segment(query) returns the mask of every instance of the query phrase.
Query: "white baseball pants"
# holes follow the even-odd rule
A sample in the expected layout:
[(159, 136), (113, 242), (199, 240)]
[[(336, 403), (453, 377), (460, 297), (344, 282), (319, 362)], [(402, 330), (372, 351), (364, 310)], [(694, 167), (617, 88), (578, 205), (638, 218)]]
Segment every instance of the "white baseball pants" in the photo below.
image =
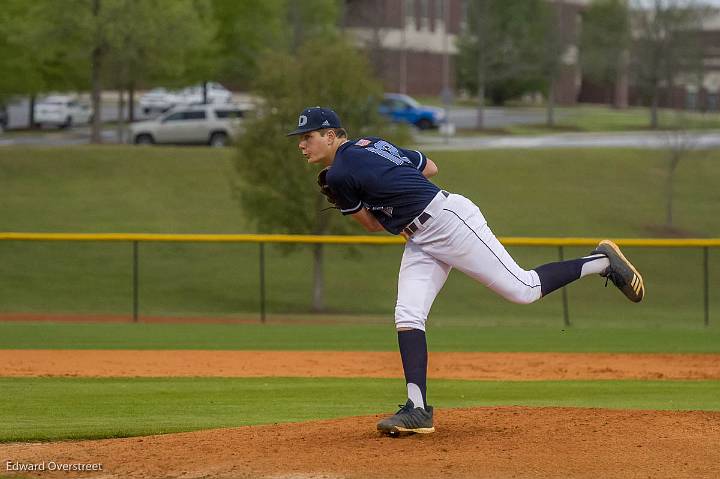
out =
[(461, 195), (451, 194), (447, 198), (439, 192), (424, 211), (433, 217), (418, 228), (406, 244), (400, 268), (398, 283), (398, 295), (395, 313), (396, 329), (407, 328), (424, 330), (428, 314), (437, 295), (443, 286), (452, 268), (456, 268), (510, 301), (521, 304), (529, 304), (541, 298), (540, 279), (534, 270), (525, 270), (518, 266), (489, 228), (483, 215), (474, 203)]

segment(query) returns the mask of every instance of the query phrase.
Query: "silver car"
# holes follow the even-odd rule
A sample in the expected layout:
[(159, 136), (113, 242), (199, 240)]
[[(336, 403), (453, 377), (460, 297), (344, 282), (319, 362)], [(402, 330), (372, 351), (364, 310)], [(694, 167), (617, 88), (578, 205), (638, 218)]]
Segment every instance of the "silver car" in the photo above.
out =
[(227, 146), (241, 132), (242, 124), (246, 111), (238, 106), (230, 104), (221, 105), (203, 104), (176, 107), (153, 120), (137, 122), (130, 125), (130, 138), (132, 142), (139, 145), (160, 144), (204, 144), (216, 147)]

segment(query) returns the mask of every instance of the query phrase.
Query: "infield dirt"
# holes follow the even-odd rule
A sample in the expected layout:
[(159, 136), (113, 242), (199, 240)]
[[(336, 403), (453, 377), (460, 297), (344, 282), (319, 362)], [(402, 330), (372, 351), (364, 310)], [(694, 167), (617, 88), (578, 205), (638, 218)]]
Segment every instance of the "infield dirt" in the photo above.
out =
[[(567, 408), (487, 407), (482, 408), (437, 410), (435, 424), (438, 432), (425, 436), (417, 435), (396, 439), (380, 436), (374, 428), (381, 415), (308, 422), (243, 427), (121, 439), (7, 444), (0, 445), (1, 474), (5, 472), (7, 461), (24, 464), (55, 463), (60, 464), (101, 463), (104, 470), (95, 473), (49, 472), (23, 473), (23, 477), (144, 478), (512, 478), (720, 478), (720, 412), (639, 411)], [(0, 376), (268, 376), (294, 362), (293, 376), (400, 377), (398, 353), (226, 351), (57, 351), (0, 350)], [(430, 377), (477, 379), (720, 379), (719, 355), (503, 353), (433, 353), (430, 360)]]
[[(133, 350), (0, 350), (0, 376), (10, 377), (27, 376), (132, 377), (264, 377), (274, 376), (295, 377), (354, 377), (399, 378), (403, 375), (398, 352), (275, 351)], [(658, 379), (720, 379), (720, 354), (631, 354), (609, 353), (485, 353), (433, 352), (430, 356), (428, 374), (430, 378), (485, 380), (543, 380)]]

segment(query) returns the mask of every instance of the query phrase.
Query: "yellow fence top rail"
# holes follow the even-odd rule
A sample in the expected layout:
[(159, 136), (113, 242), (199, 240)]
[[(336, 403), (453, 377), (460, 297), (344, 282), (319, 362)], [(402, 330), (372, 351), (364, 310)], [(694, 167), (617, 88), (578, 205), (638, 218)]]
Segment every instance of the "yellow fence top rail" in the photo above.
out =
[[(386, 236), (318, 235), (252, 234), (156, 234), (134, 233), (38, 233), (16, 232), (0, 232), (0, 241), (74, 241), (169, 242), (250, 243), (285, 243), (360, 244), (402, 244), (406, 241), (402, 237)], [(667, 238), (611, 238), (621, 246), (657, 247), (720, 247), (720, 238), (685, 238), (681, 239)], [(565, 237), (499, 237), (500, 242), (508, 246), (596, 246), (603, 238)]]

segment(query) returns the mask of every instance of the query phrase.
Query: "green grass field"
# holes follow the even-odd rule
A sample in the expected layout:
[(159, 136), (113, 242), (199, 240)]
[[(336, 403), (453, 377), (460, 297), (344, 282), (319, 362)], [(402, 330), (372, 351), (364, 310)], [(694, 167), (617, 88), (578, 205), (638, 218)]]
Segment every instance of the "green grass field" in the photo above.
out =
[[(403, 381), (362, 379), (216, 378), (87, 379), (75, 378), (0, 378), (0, 441), (38, 440), (123, 436), (389, 412), (405, 395)], [(0, 148), (2, 231), (206, 233), (255, 232), (231, 195), (233, 150), (108, 147)], [(522, 307), (504, 302), (460, 274), (453, 274), (436, 302), (427, 328), (430, 351), (516, 351), (720, 353), (720, 321), (713, 312), (709, 328), (703, 327), (702, 254), (697, 250), (628, 248), (627, 252), (646, 277), (648, 296), (641, 305), (632, 305), (600, 279), (582, 281), (568, 289), (572, 328), (563, 327), (561, 295), (555, 294), (534, 305)], [(304, 248), (287, 256), (271, 245), (267, 248), (268, 324), (173, 324), (0, 322), (0, 349), (168, 349), (397, 350), (392, 318), (401, 247), (327, 248), (326, 315), (310, 315), (311, 255)], [(514, 151), (435, 153), (432, 158), (441, 166), (437, 184), (476, 200), (499, 236), (582, 236), (647, 237), (662, 223), (666, 157), (659, 151), (625, 150)], [(131, 314), (131, 247), (121, 243), (0, 242), (0, 312)], [(141, 244), (140, 249), (140, 315), (233, 318), (258, 318), (258, 249), (257, 245)], [(430, 401), (439, 408), (491, 405), (511, 405), (720, 410), (719, 381), (541, 381), (531, 382), (431, 380)], [(676, 186), (676, 227), (691, 236), (720, 236), (720, 152), (702, 152), (680, 164)], [(558, 259), (555, 248), (511, 248), (519, 263), (531, 266)], [(710, 251), (711, 311), (719, 311), (720, 255)], [(586, 254), (585, 249), (567, 248), (565, 257)]]
[[(488, 134), (531, 135), (564, 132), (617, 132), (650, 130), (650, 108), (632, 107), (620, 110), (603, 105), (585, 104), (571, 107), (555, 107), (555, 127), (545, 127), (546, 113), (546, 107), (519, 105), (507, 107), (510, 112), (514, 110), (535, 113), (540, 119), (540, 124), (512, 125), (505, 128), (487, 130)], [(701, 130), (720, 129), (720, 113), (716, 112), (681, 111), (661, 108), (658, 112), (659, 129), (670, 130), (674, 129)], [(422, 103), (443, 107), (441, 100), (431, 97), (419, 99)], [(472, 108), (476, 108), (476, 102), (462, 102), (461, 106)], [(459, 130), (457, 134), (477, 134), (477, 131), (469, 131)]]
[[(401, 381), (389, 379), (205, 378), (93, 379), (46, 378), (0, 379), (4, 398), (0, 403), (0, 441), (41, 440), (80, 438), (120, 437), (246, 425), (302, 421), (358, 415), (394, 412), (392, 405), (406, 393)], [(510, 405), (585, 407), (673, 410), (720, 410), (720, 381), (543, 381), (523, 382), (436, 380), (429, 385), (429, 398), (438, 408)]]
[[(232, 150), (108, 147), (54, 148), (3, 148), (0, 152), (0, 176), (9, 179), (0, 198), (4, 231), (217, 233), (255, 232), (233, 198), (230, 185), (233, 179)], [(663, 199), (666, 160), (662, 152), (638, 150), (577, 150), (513, 151), (437, 153), (433, 156), (440, 166), (437, 184), (476, 200), (498, 236), (583, 236), (644, 237), (654, 235), (664, 218)], [(129, 243), (98, 243), (1, 242), (0, 247), (0, 311), (130, 314), (131, 309), (132, 253)], [(141, 244), (140, 249), (140, 314), (159, 316), (225, 316), (254, 314), (259, 310), (257, 245), (167, 244)], [(702, 322), (702, 258), (700, 250), (632, 249), (627, 252), (645, 274), (649, 295), (641, 307), (630, 307), (612, 289), (602, 290), (602, 280), (582, 281), (569, 289), (571, 318), (578, 323), (614, 321), (658, 325)], [(391, 316), (402, 246), (356, 248), (328, 247), (326, 302), (329, 314)], [(720, 198), (720, 152), (698, 152), (677, 168), (675, 227), (693, 236), (720, 236), (720, 218), (716, 213)], [(434, 316), (443, 321), (488, 320), (513, 321), (519, 317), (555, 323), (563, 312), (559, 294), (527, 309), (508, 304), (461, 275), (454, 272), (434, 306)], [(305, 248), (287, 256), (271, 245), (267, 249), (267, 291), (269, 314), (309, 314), (312, 269), (310, 252)], [(532, 267), (559, 258), (555, 248), (511, 248), (511, 252), (523, 266)], [(710, 259), (711, 284), (718, 284), (720, 257), (712, 252)], [(587, 254), (584, 248), (568, 248), (565, 257)], [(720, 300), (711, 296), (711, 308), (716, 309)]]
[[(312, 324), (167, 324), (0, 322), (0, 349), (93, 349), (194, 350), (314, 350), (397, 351), (393, 320), (389, 319), (383, 324)], [(615, 327), (581, 326), (565, 329), (560, 326), (542, 326), (516, 323), (512, 324), (428, 324), (428, 344), (431, 351), (547, 352), (720, 353), (720, 329), (716, 327), (654, 328), (645, 326), (632, 328), (622, 325)]]
[[(602, 132), (611, 131), (616, 132), (646, 130), (650, 130), (650, 110), (646, 108), (630, 108), (623, 110), (619, 110), (602, 106), (585, 105), (576, 107), (561, 107), (556, 109), (556, 127), (548, 129), (542, 125), (518, 125), (508, 128), (508, 132), (512, 134), (528, 134), (547, 133), (553, 130), (587, 132)], [(667, 109), (660, 109), (658, 117), (660, 129), (684, 129), (693, 130), (720, 129), (720, 116), (717, 112), (709, 113), (676, 111)]]

